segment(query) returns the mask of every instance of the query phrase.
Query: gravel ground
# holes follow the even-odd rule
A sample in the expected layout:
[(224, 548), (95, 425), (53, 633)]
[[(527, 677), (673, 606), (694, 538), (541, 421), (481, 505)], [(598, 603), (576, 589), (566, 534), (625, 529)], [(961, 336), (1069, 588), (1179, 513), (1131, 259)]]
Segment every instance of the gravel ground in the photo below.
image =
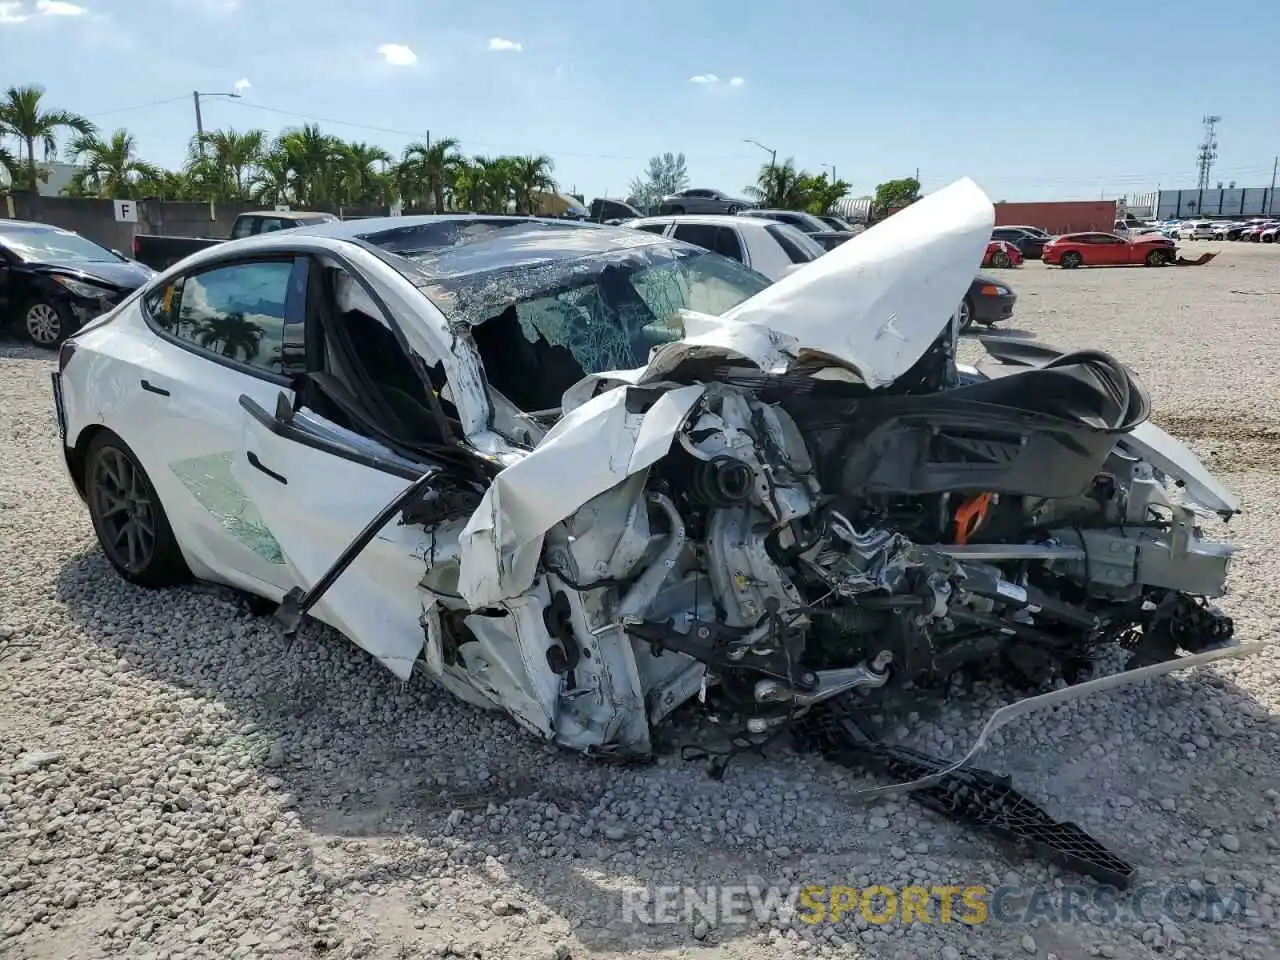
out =
[[(311, 624), (289, 645), (229, 593), (208, 586), (153, 593), (127, 586), (109, 570), (60, 462), (49, 395), (49, 356), (9, 342), (0, 346), (0, 957), (407, 957), (783, 956), (916, 957), (1276, 957), (1277, 821), (1280, 816), (1280, 659), (1274, 654), (1159, 680), (1060, 708), (1003, 731), (985, 760), (1056, 814), (1076, 821), (1139, 865), (1141, 882), (1242, 888), (1249, 909), (1226, 920), (998, 923), (869, 924), (851, 914), (837, 924), (624, 923), (621, 890), (653, 884), (1046, 885), (1076, 882), (903, 801), (866, 808), (846, 799), (868, 779), (783, 750), (737, 763), (721, 783), (673, 754), (646, 768), (607, 767), (542, 747), (505, 721), (458, 703), (418, 679), (404, 686), (341, 637)], [(1021, 296), (1008, 335), (1107, 349), (1136, 366), (1155, 397), (1156, 419), (1189, 440), (1244, 498), (1246, 513), (1235, 532), (1248, 551), (1235, 569), (1228, 606), (1246, 639), (1271, 637), (1280, 560), (1280, 481), (1275, 468), (1280, 422), (1280, 248), (1226, 244), (1218, 261), (1200, 269), (1052, 271), (1035, 262), (1007, 275)], [(914, 705), (886, 719), (886, 730), (941, 756), (964, 752), (987, 713), (1014, 693), (986, 687)]]

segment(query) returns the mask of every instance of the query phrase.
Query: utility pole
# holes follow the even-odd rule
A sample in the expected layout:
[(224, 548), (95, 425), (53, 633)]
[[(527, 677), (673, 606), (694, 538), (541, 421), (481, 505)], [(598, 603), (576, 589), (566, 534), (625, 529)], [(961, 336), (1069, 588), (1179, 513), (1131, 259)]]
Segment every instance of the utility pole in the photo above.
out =
[(1198, 149), (1197, 159), (1199, 171), (1198, 182), (1198, 190), (1205, 190), (1210, 188), (1210, 174), (1214, 160), (1217, 158), (1217, 142), (1215, 132), (1216, 125), (1223, 119), (1217, 115), (1206, 115), (1202, 121), (1204, 128), (1204, 138)]
[(1267, 210), (1268, 216), (1274, 209), (1274, 199), (1277, 177), (1277, 173), (1280, 168), (1280, 155), (1273, 160), (1273, 172)]
[(834, 164), (822, 163), (820, 166), (831, 169), (831, 182), (835, 183), (837, 179), (836, 167)]
[(204, 156), (204, 130), (202, 120), (200, 97), (226, 97), (236, 99), (240, 99), (240, 94), (234, 92), (204, 93), (193, 91), (193, 99), (197, 132), (197, 144), (199, 155)]

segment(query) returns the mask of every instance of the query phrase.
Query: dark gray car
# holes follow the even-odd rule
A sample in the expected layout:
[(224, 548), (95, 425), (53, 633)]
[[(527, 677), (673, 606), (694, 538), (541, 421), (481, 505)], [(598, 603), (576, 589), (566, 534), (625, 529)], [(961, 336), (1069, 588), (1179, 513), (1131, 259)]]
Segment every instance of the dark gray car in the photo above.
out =
[(689, 188), (664, 197), (658, 205), (656, 215), (689, 214), (735, 214), (751, 206), (750, 201), (729, 196), (718, 190), (702, 188)]

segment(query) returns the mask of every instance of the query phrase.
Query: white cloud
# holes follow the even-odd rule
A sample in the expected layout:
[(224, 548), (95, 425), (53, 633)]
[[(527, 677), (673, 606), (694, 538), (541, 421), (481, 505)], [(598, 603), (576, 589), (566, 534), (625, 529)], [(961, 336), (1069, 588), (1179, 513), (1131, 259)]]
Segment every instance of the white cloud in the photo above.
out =
[(0, 2), (0, 24), (14, 24), (21, 23), (30, 18), (21, 11), (21, 3), (17, 2)]
[(716, 75), (708, 73), (709, 74), (700, 74), (689, 78), (689, 82), (697, 84), (714, 84), (719, 83), (719, 79)]
[(522, 52), (523, 46), (521, 43), (500, 37), (491, 37), (488, 42), (488, 50), (492, 52)]
[(391, 43), (379, 45), (377, 51), (387, 63), (393, 66), (411, 66), (417, 63), (417, 55), (406, 45)]
[(735, 76), (730, 79), (729, 84), (733, 87), (739, 87), (744, 86), (746, 82), (745, 79), (739, 76)]
[(87, 8), (62, 0), (37, 0), (36, 9), (44, 16), (79, 16), (87, 12)]
[(252, 83), (245, 77), (240, 78), (242, 79), (237, 80), (233, 86), (234, 91), (238, 93), (242, 93), (246, 92), (252, 88)]

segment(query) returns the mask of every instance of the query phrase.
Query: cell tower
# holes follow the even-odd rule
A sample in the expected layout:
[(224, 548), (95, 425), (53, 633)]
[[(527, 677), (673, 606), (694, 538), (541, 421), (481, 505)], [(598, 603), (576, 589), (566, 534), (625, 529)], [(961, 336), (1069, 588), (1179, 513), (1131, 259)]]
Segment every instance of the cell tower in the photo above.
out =
[(1217, 157), (1217, 143), (1215, 131), (1216, 126), (1222, 118), (1216, 114), (1203, 117), (1204, 138), (1199, 147), (1197, 158), (1199, 167), (1198, 189), (1209, 189), (1211, 168)]

